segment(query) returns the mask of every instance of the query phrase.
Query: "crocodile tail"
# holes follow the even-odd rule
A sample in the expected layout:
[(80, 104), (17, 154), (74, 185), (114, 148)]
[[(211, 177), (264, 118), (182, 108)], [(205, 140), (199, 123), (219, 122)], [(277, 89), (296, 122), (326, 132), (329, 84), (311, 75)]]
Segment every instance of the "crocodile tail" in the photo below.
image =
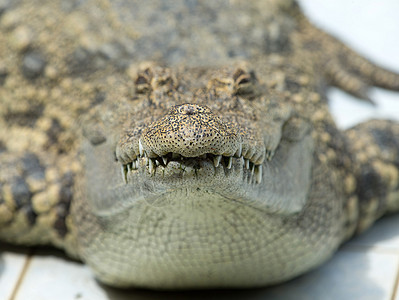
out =
[(350, 142), (348, 144), (353, 155), (354, 169), (356, 180), (356, 186), (355, 190), (357, 198), (357, 222), (355, 232), (359, 233), (365, 230), (384, 214), (399, 212), (399, 123), (387, 120), (371, 120), (360, 124), (344, 132)]
[(63, 172), (59, 168), (45, 163), (46, 159), (32, 152), (27, 152), (16, 154), (6, 150), (0, 153), (0, 240), (10, 243), (28, 246), (41, 245), (51, 245), (65, 249), (68, 254), (74, 257), (76, 256), (75, 237), (73, 233), (73, 225), (69, 214), (70, 206), (73, 196), (72, 190), (74, 185), (74, 173), (70, 171)]

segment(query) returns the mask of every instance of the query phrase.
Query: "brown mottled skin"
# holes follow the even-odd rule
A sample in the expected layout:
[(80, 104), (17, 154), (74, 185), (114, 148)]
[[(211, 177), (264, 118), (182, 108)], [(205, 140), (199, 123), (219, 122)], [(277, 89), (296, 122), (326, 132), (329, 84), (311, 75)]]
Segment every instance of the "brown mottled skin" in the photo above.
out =
[(337, 129), (328, 110), (324, 92), (327, 85), (334, 85), (360, 98), (368, 100), (367, 90), (371, 85), (399, 91), (399, 75), (374, 65), (307, 21), (294, 1), (286, 0), (253, 1), (245, 4), (228, 1), (191, 3), (169, 2), (93, 1), (77, 4), (54, 1), (23, 1), (6, 5), (0, 12), (0, 240), (25, 245), (51, 244), (86, 262), (100, 281), (117, 287), (184, 288), (246, 287), (262, 286), (287, 280), (320, 265), (332, 255), (339, 245), (355, 234), (363, 231), (384, 214), (399, 211), (399, 123), (374, 119), (344, 132)]

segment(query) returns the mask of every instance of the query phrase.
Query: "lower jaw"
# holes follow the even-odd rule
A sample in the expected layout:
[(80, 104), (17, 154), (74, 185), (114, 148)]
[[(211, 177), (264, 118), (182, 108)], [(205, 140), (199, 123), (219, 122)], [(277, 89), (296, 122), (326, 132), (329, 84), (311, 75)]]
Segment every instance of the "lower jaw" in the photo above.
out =
[[(101, 232), (94, 242), (89, 245), (87, 260), (101, 281), (111, 285), (122, 287), (140, 287), (162, 289), (223, 288), (247, 288), (275, 283), (292, 277), (325, 259), (329, 254), (319, 250), (326, 246), (332, 249), (330, 240), (321, 239), (309, 244), (306, 236), (301, 236), (294, 232), (289, 235), (289, 223), (283, 224), (278, 216), (272, 216), (239, 204), (217, 195), (198, 192), (196, 197), (186, 195), (183, 188), (179, 193), (169, 194), (158, 203), (148, 203), (132, 208), (123, 217), (108, 224), (117, 224), (117, 228)], [(281, 253), (281, 248), (289, 243), (296, 245), (283, 250), (290, 253)]]
[(158, 166), (151, 169), (147, 166), (141, 166), (141, 168), (127, 175), (127, 182), (136, 186), (138, 182), (142, 183), (145, 182), (160, 186), (164, 185), (170, 188), (192, 187), (215, 188), (223, 186), (229, 186), (233, 189), (237, 185), (243, 188), (247, 186), (253, 186), (257, 185), (255, 167), (253, 170), (245, 168), (240, 160), (235, 158), (233, 163), (229, 168), (221, 164), (217, 167), (214, 167), (213, 163), (207, 160), (191, 160), (183, 162), (174, 161), (170, 161), (167, 166)]

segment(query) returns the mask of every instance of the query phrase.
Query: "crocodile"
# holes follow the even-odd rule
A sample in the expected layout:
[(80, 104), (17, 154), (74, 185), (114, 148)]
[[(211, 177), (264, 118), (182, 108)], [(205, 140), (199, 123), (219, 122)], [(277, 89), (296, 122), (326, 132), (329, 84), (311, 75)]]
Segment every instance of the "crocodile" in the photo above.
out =
[(338, 129), (328, 109), (326, 89), (333, 85), (368, 102), (368, 89), (373, 86), (399, 91), (399, 75), (374, 64), (310, 23), (294, 0), (240, 1), (138, 1), (115, 0), (58, 1), (3, 1), (0, 9), (0, 240), (25, 246), (50, 245), (63, 249), (70, 256), (86, 263), (99, 281), (115, 287), (140, 287), (161, 289), (220, 288), (249, 288), (281, 283), (315, 268), (330, 258), (341, 244), (370, 227), (382, 215), (399, 211), (399, 124), (388, 120), (371, 120), (346, 130)]

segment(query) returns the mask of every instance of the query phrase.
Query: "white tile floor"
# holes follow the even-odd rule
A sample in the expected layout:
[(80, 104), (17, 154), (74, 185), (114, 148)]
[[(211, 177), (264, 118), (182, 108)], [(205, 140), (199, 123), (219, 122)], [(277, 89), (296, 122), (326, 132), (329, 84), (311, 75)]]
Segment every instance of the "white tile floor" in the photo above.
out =
[[(113, 299), (117, 300), (132, 299), (194, 299), (198, 298), (239, 299), (314, 299), (321, 300), (332, 299), (351, 300), (356, 299), (385, 300), (399, 300), (399, 215), (393, 215), (382, 219), (369, 231), (343, 246), (328, 263), (316, 270), (285, 284), (271, 288), (242, 291), (228, 291), (169, 293), (153, 292), (140, 290), (122, 291), (105, 287), (93, 280), (89, 269), (81, 264), (67, 259), (58, 252), (51, 250), (38, 250), (33, 253), (26, 249), (0, 246), (0, 300), (64, 300), (78, 299), (91, 300)], [(352, 46), (386, 66), (399, 70), (399, 39), (393, 37), (398, 36), (399, 20), (395, 14), (399, 9), (399, 2), (395, 0), (355, 0), (351, 1), (343, 0), (330, 1), (300, 0), (311, 17), (342, 38), (350, 42)], [(399, 119), (399, 94), (373, 89), (372, 96), (378, 103), (377, 107), (362, 105), (357, 101), (337, 90), (330, 91), (331, 109), (341, 127), (345, 127), (369, 117), (387, 117)]]

